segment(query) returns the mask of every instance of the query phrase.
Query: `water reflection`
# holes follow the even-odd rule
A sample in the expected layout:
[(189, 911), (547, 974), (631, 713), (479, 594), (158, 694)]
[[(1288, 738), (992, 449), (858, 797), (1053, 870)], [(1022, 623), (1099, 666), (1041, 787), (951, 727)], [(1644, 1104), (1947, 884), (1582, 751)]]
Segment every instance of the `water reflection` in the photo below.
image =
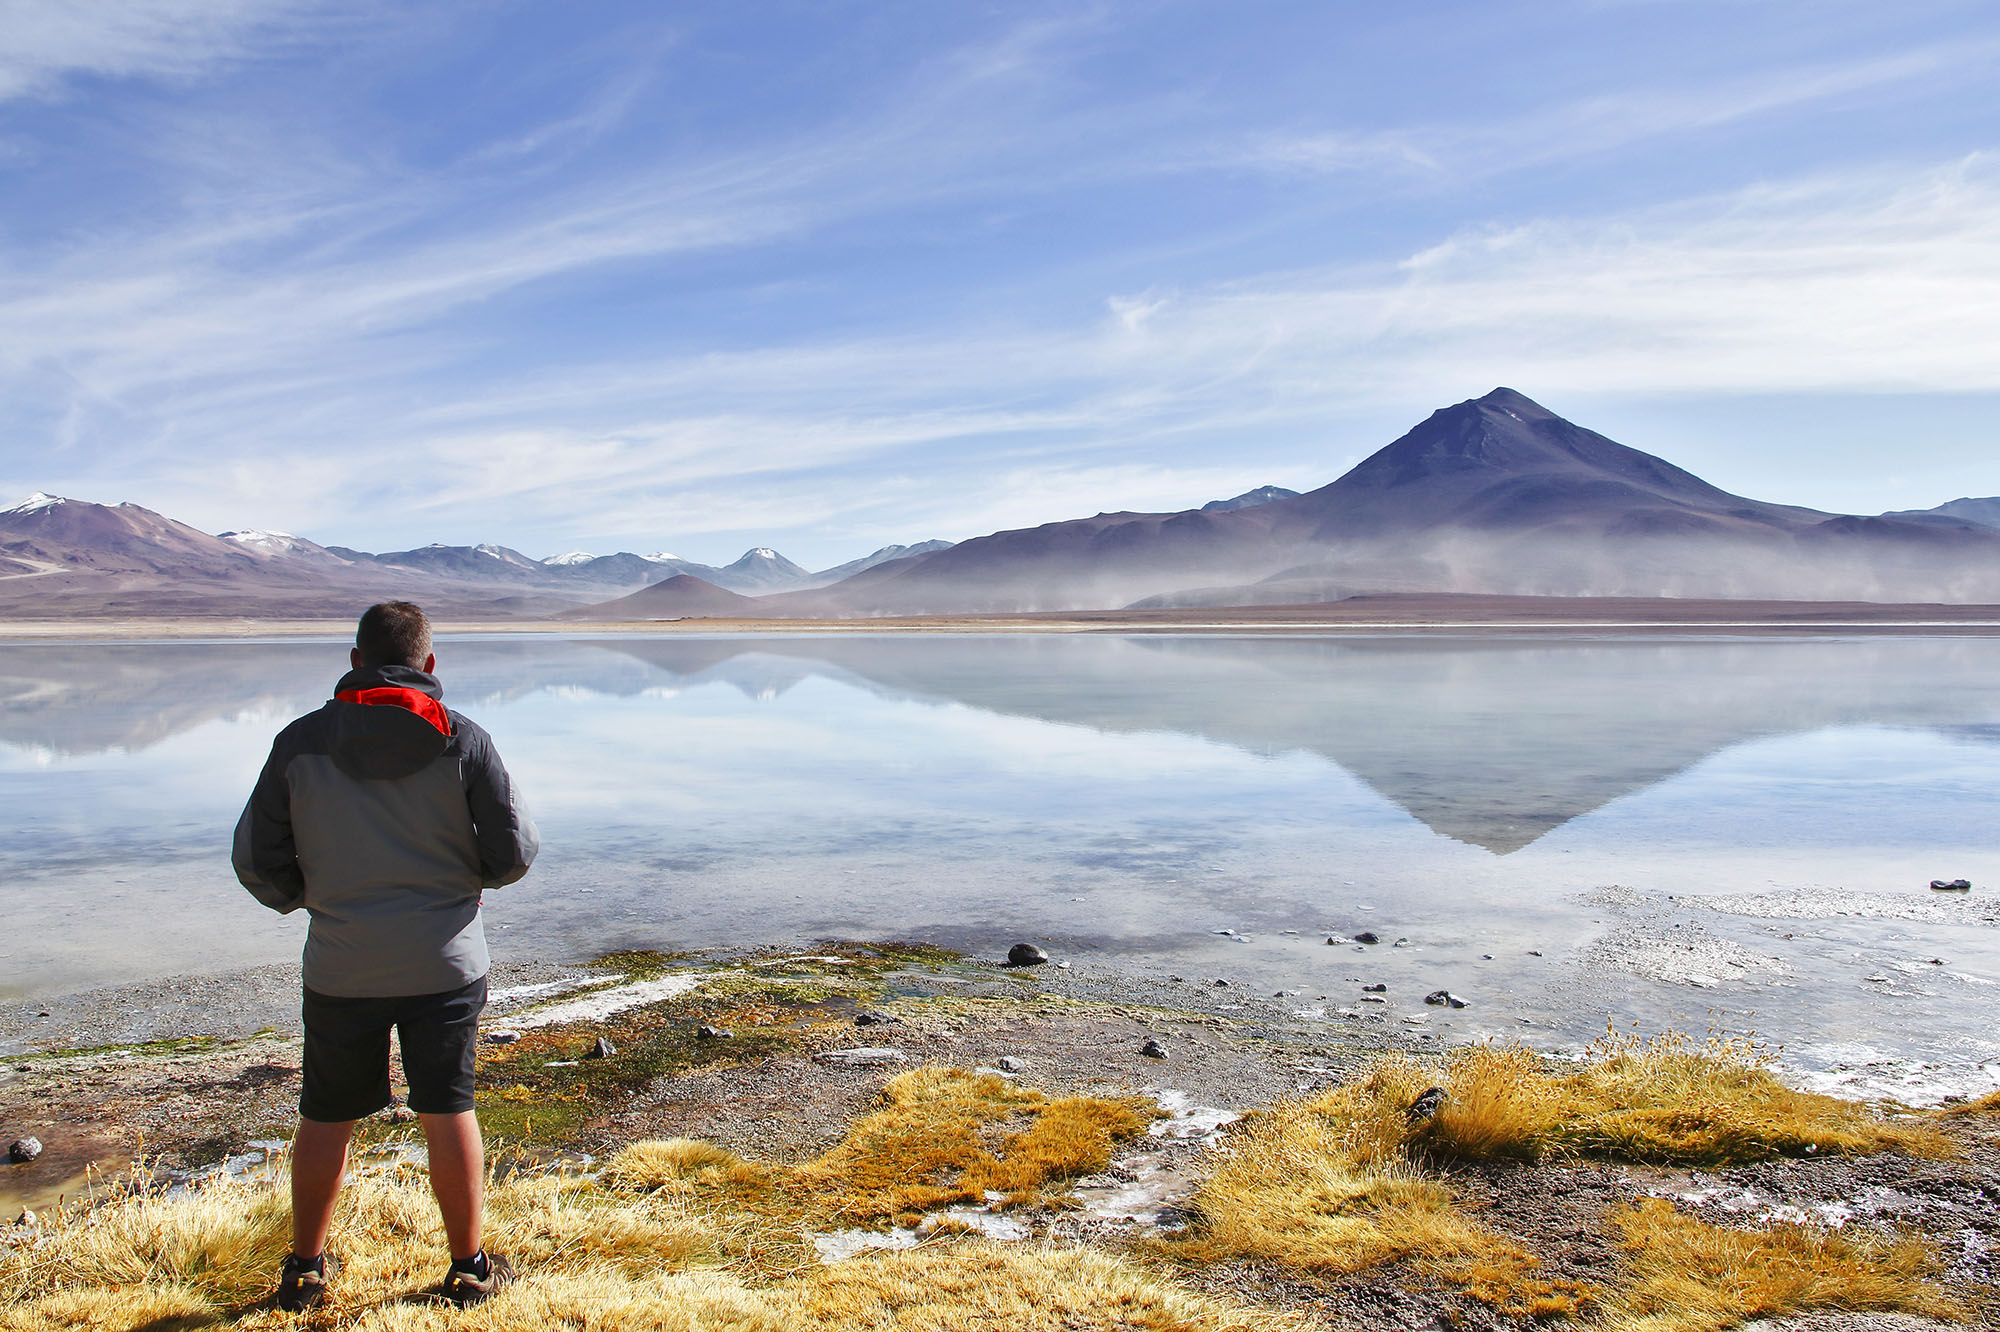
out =
[[(1988, 640), (1600, 641), (1167, 637), (842, 637), (467, 640), (445, 643), (441, 656), (451, 702), (474, 713), (547, 692), (669, 699), (677, 691), (720, 682), (753, 701), (774, 701), (815, 675), (889, 699), (945, 703), (1113, 734), (1172, 732), (1262, 755), (1304, 751), (1330, 761), (1436, 832), (1504, 856), (1619, 798), (1652, 786), (1731, 746), (1762, 737), (1857, 725), (1926, 728), (1969, 744), (2000, 743), (2000, 703), (1989, 683), (1996, 652)], [(0, 742), (49, 758), (145, 750), (216, 719), (283, 719), (317, 705), (344, 664), (341, 649), (320, 642), (23, 646), (0, 648)]]
[[(533, 876), (487, 899), (499, 956), (576, 958), (617, 946), (700, 947), (834, 937), (918, 937), (985, 950), (1018, 937), (1236, 984), (1332, 1009), (1368, 978), (1391, 985), (1392, 1005), (1441, 987), (1477, 996), (1473, 1011), (1422, 1015), (1436, 1030), (1594, 1036), (1607, 1018), (1746, 1029), (1831, 1050), (1873, 1045), (1961, 1064), (2000, 1057), (1979, 1016), (2000, 973), (2000, 917), (1984, 892), (1942, 907), (1922, 884), (1934, 876), (2000, 879), (1990, 833), (2000, 761), (1999, 639), (1775, 640), (855, 636), (448, 639), (439, 649), (448, 698), (491, 730), (534, 804), (548, 842)], [(0, 939), (0, 998), (295, 959), (302, 923), (251, 907), (226, 869), (227, 834), (277, 726), (321, 701), (346, 664), (345, 643), (290, 642), (0, 646), (0, 798), (12, 817), (0, 850), (0, 918), (24, 924)], [(1327, 949), (1324, 934), (1369, 928), (1409, 948)], [(1736, 900), (1729, 912), (1687, 906), (1690, 893)], [(1909, 972), (1892, 999), (1873, 976)]]

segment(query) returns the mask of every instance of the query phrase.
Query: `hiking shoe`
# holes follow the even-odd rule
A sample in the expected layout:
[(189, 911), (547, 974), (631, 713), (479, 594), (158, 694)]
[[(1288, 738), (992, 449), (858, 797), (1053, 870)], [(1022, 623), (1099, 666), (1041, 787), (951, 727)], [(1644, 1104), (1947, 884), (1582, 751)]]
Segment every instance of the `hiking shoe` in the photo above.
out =
[(326, 1300), (330, 1281), (338, 1273), (338, 1261), (323, 1253), (316, 1261), (308, 1263), (293, 1255), (288, 1255), (282, 1267), (277, 1297), (278, 1308), (288, 1312), (298, 1312), (318, 1306)]
[[(489, 1298), (513, 1278), (514, 1272), (510, 1262), (503, 1254), (482, 1252), (464, 1263), (454, 1261), (443, 1282), (442, 1291), (444, 1298), (461, 1307), (477, 1304)], [(477, 1270), (483, 1257), (485, 1271), (483, 1275)]]

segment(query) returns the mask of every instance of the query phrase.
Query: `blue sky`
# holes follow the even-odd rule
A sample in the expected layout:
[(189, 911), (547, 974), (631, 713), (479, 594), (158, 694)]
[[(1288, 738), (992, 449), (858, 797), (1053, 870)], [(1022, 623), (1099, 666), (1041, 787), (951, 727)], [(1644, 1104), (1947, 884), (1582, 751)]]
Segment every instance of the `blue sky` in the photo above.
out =
[(962, 537), (1107, 509), (1176, 509), (1266, 483), (1320, 486), (1436, 408), (1506, 383), (1589, 426), (1755, 497), (1865, 513), (2000, 491), (2000, 16), (1990, 4), (1827, 0), (1011, 4), (941, 0), (370, 4), (264, 0), (0, 0), (0, 492), (139, 502), (209, 530), (263, 526), (369, 549), (494, 539), (530, 552), (631, 549), (722, 561), (764, 543), (818, 568), (893, 541)]

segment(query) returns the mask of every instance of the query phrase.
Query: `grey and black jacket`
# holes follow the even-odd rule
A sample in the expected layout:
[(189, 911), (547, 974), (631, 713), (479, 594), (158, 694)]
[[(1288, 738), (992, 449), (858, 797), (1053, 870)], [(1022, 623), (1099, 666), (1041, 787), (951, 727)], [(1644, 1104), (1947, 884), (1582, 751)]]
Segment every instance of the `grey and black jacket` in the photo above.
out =
[(260, 902), (282, 913), (304, 907), (312, 916), (302, 962), (306, 988), (342, 998), (423, 995), (457, 989), (487, 974), (489, 959), (479, 912), (482, 890), (516, 882), (528, 871), (538, 849), (538, 834), (485, 730), (440, 703), (442, 689), (434, 676), (405, 666), (353, 670), (340, 680), (333, 700), (281, 730), (236, 829), (232, 860), (238, 878)]

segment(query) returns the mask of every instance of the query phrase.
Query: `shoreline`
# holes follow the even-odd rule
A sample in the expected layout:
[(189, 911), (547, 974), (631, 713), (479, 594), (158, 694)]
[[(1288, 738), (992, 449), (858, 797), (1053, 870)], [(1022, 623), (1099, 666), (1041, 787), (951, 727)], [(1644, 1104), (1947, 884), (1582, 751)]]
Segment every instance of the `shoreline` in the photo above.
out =
[[(1416, 1044), (1393, 1027), (1359, 1030), (1290, 1021), (1288, 1005), (1238, 991), (1142, 984), (1082, 957), (1019, 968), (916, 944), (832, 943), (817, 948), (684, 955), (617, 954), (577, 968), (506, 967), (482, 1026), (480, 1112), (503, 1182), (554, 1175), (597, 1189), (606, 1161), (635, 1142), (692, 1138), (766, 1171), (813, 1171), (851, 1147), (864, 1119), (883, 1113), (885, 1085), (921, 1069), (960, 1069), (996, 1094), (1118, 1098), (1148, 1108), (1143, 1132), (1038, 1202), (976, 1201), (951, 1209), (933, 1232), (907, 1222), (836, 1221), (782, 1242), (803, 1247), (804, 1271), (895, 1260), (895, 1250), (1047, 1252), (1050, 1246), (1156, 1261), (1186, 1228), (1195, 1192), (1274, 1112), (1355, 1085), (1394, 1060), (1441, 1078), (1455, 1055)], [(1663, 1203), (1693, 1223), (1750, 1233), (1802, 1223), (1860, 1237), (1914, 1234), (1936, 1257), (1936, 1279), (1958, 1299), (1978, 1299), (2000, 1264), (2000, 1115), (1982, 1111), (1953, 1117), (1882, 1109), (1875, 1122), (1946, 1134), (1949, 1153), (1782, 1153), (1735, 1164), (1641, 1163), (1568, 1156), (1447, 1168), (1438, 1177), (1471, 1217), (1531, 1254), (1543, 1278), (1616, 1285), (1619, 1210)], [(95, 1162), (95, 1208), (145, 1196), (198, 1197), (189, 1180), (254, 1191), (278, 1187), (297, 1089), (298, 1039), (284, 1030), (0, 1060), (0, 1134), (15, 1136), (27, 1110), (43, 1111), (46, 1158), (0, 1179), (12, 1216), (30, 1171), (76, 1191)], [(1240, 1259), (1168, 1263), (1162, 1279), (1330, 1329), (1442, 1324), (1478, 1332), (1518, 1327), (1513, 1315), (1422, 1265), (1395, 1260), (1329, 1276)], [(413, 1129), (385, 1112), (359, 1126), (356, 1177), (421, 1186), (423, 1154)], [(1835, 1332), (1915, 1332), (1949, 1323), (1847, 1314), (1786, 1326)], [(25, 1242), (83, 1217), (58, 1211), (55, 1221), (13, 1229)], [(136, 1145), (149, 1170), (119, 1178), (114, 1167)], [(266, 987), (296, 986), (292, 976), (268, 974)], [(1580, 1065), (1543, 1059), (1551, 1077)], [(612, 1052), (594, 1061), (587, 1051), (601, 1037)]]
[[(1335, 603), (1186, 609), (968, 613), (831, 619), (691, 617), (640, 620), (440, 616), (434, 621), (440, 634), (591, 636), (709, 634), (745, 635), (1182, 633), (1189, 634), (1519, 633), (1779, 634), (1945, 634), (1986, 636), (2000, 633), (2000, 605), (1913, 603), (1733, 601), (1714, 599), (1525, 597), (1401, 594), (1358, 597)], [(201, 617), (86, 616), (0, 619), (0, 642), (347, 637), (352, 631), (350, 618), (253, 618), (221, 614)]]

